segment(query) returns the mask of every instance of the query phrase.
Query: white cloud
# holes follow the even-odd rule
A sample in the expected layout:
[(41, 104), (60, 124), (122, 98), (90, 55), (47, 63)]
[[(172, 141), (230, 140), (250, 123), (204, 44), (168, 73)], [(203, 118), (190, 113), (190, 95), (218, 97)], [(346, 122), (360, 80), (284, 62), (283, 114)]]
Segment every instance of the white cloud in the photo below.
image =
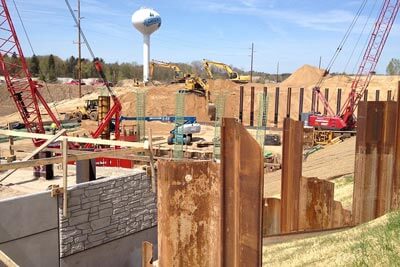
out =
[(274, 1), (263, 2), (263, 6), (259, 4), (260, 2), (256, 0), (241, 0), (238, 2), (225, 2), (208, 0), (210, 1), (204, 1), (198, 2), (197, 8), (203, 9), (210, 12), (219, 13), (234, 14), (256, 16), (262, 18), (268, 18), (269, 20), (284, 21), (288, 23), (294, 24), (300, 27), (317, 30), (330, 31), (337, 31), (341, 32), (344, 31), (345, 27), (350, 24), (354, 17), (353, 13), (345, 10), (335, 9), (333, 10), (323, 11), (319, 13), (312, 13), (299, 10), (270, 8), (274, 5)]

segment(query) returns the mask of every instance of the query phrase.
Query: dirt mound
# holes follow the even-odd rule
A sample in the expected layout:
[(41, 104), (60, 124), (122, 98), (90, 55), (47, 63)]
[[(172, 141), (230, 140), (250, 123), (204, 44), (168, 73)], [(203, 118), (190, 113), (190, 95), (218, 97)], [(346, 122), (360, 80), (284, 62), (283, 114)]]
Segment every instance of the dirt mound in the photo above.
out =
[[(66, 100), (74, 99), (79, 97), (78, 86), (74, 85), (58, 84), (47, 84), (47, 86), (44, 86), (38, 90), (48, 103), (61, 101)], [(14, 102), (10, 99), (10, 95), (5, 85), (0, 85), (0, 115), (8, 115), (17, 112)], [(98, 90), (96, 87), (90, 86), (82, 86), (82, 94), (86, 95)]]
[(282, 88), (283, 87), (307, 87), (313, 84), (315, 85), (319, 81), (322, 76), (324, 72), (324, 70), (319, 69), (313, 66), (309, 65), (306, 64), (301, 67), (294, 72), (294, 73), (281, 83)]

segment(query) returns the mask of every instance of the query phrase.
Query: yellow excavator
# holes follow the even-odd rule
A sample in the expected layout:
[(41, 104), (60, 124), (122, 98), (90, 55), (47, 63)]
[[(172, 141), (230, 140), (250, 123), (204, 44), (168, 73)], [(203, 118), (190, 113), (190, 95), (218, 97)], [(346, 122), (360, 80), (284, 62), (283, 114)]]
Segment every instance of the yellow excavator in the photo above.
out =
[(193, 93), (200, 96), (204, 96), (206, 98), (207, 102), (207, 107), (208, 115), (211, 120), (215, 120), (216, 114), (216, 108), (214, 104), (211, 99), (211, 94), (209, 88), (209, 86), (206, 79), (204, 79), (195, 75), (186, 78), (184, 91), (187, 93)]
[(171, 69), (173, 70), (175, 74), (173, 83), (185, 83), (184, 89), (180, 91), (187, 93), (193, 93), (200, 96), (204, 96), (207, 100), (208, 104), (208, 113), (211, 120), (215, 119), (215, 105), (211, 101), (211, 96), (208, 85), (207, 80), (197, 76), (197, 75), (187, 73), (183, 73), (178, 66), (174, 64), (156, 60), (152, 60), (150, 64), (150, 77), (153, 77), (154, 70), (155, 66)]
[(246, 75), (240, 75), (232, 69), (229, 65), (219, 62), (212, 61), (205, 59), (203, 59), (203, 66), (208, 75), (211, 79), (213, 79), (213, 75), (211, 69), (213, 67), (224, 70), (227, 72), (229, 80), (234, 81), (232, 82), (244, 84), (250, 82), (250, 76)]
[(161, 67), (162, 68), (166, 68), (170, 69), (174, 71), (174, 76), (173, 83), (185, 83), (186, 77), (187, 75), (191, 75), (189, 74), (184, 74), (177, 65), (170, 63), (161, 61), (153, 60), (152, 60), (150, 64), (150, 77), (153, 78), (153, 75), (155, 66)]

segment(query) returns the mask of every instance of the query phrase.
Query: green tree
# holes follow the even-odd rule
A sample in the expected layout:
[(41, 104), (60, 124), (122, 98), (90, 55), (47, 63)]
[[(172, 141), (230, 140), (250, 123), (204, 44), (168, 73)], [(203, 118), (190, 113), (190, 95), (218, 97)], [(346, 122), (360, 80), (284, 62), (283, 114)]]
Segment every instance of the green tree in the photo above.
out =
[(66, 72), (65, 76), (67, 77), (76, 78), (75, 72), (75, 68), (78, 60), (73, 56), (70, 57), (70, 58), (66, 60)]
[(38, 77), (40, 73), (40, 70), (39, 61), (38, 57), (34, 54), (30, 60), (29, 66), (29, 70), (33, 77)]
[(387, 66), (386, 71), (387, 74), (390, 75), (399, 75), (400, 73), (400, 60), (398, 59), (392, 58)]
[(53, 55), (51, 53), (50, 56), (48, 58), (48, 80), (49, 82), (53, 82), (57, 81), (55, 65), (55, 60)]

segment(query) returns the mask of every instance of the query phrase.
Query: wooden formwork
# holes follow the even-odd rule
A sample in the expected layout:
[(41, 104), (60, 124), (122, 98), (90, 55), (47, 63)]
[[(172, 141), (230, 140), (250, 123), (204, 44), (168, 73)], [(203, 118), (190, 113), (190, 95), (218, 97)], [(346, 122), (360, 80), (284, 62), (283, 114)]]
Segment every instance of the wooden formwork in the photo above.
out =
[(397, 103), (392, 101), (384, 102), (373, 101), (369, 102), (360, 102), (358, 109), (358, 128), (356, 144), (355, 169), (353, 203), (353, 220), (354, 224), (358, 224), (366, 222), (376, 218), (388, 212), (391, 208), (393, 180), (394, 176), (396, 157), (395, 159), (396, 135)]

